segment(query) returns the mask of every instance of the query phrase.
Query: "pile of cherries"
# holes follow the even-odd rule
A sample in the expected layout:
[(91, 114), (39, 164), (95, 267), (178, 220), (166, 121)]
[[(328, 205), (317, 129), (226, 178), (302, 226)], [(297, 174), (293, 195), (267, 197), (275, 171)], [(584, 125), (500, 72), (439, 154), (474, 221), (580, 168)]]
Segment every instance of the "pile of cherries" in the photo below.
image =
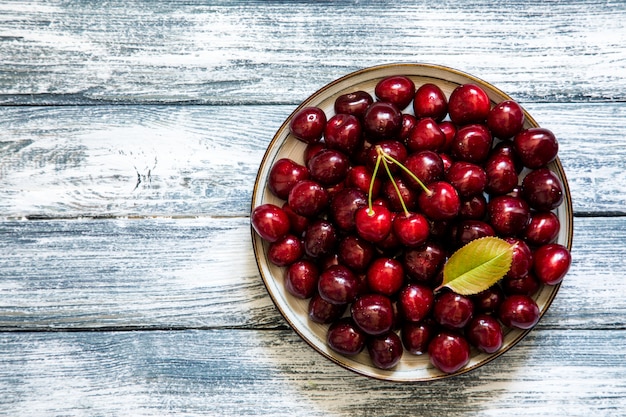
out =
[[(250, 220), (255, 231), (268, 243), (267, 259), (284, 270), (285, 291), (300, 299), (308, 299), (309, 317), (314, 322), (328, 324), (327, 343), (332, 350), (344, 355), (356, 355), (366, 348), (374, 366), (387, 370), (397, 365), (405, 351), (413, 355), (428, 354), (432, 364), (445, 373), (454, 373), (468, 364), (472, 348), (491, 354), (502, 348), (504, 327), (529, 329), (539, 321), (540, 311), (533, 297), (543, 285), (558, 285), (570, 268), (571, 256), (567, 248), (555, 242), (561, 226), (554, 210), (564, 201), (563, 183), (547, 166), (557, 157), (558, 144), (554, 134), (545, 128), (524, 128), (524, 111), (511, 99), (492, 106), (487, 93), (477, 84), (461, 84), (447, 97), (435, 83), (417, 86), (408, 76), (399, 75), (383, 78), (375, 86), (374, 96), (363, 90), (337, 96), (333, 114), (328, 115), (318, 107), (302, 107), (289, 121), (290, 136), (307, 144), (301, 164), (286, 157), (273, 162), (267, 184), (270, 192), (285, 202), (282, 206), (266, 203), (254, 208)], [(475, 295), (461, 295), (441, 287), (443, 267), (449, 256), (468, 242), (486, 236), (498, 236), (514, 246), (511, 268), (497, 284)]]

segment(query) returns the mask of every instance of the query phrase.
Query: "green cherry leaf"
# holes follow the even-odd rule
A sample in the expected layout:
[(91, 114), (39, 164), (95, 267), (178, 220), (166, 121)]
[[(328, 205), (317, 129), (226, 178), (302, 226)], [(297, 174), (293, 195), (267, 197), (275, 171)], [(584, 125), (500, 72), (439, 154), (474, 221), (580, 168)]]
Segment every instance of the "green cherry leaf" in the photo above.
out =
[(471, 295), (476, 294), (487, 289), (499, 281), (508, 271), (511, 265), (514, 246), (502, 239), (495, 237), (483, 237), (470, 242), (458, 250), (448, 259), (443, 272), (443, 283), (439, 288), (446, 287), (461, 295)]

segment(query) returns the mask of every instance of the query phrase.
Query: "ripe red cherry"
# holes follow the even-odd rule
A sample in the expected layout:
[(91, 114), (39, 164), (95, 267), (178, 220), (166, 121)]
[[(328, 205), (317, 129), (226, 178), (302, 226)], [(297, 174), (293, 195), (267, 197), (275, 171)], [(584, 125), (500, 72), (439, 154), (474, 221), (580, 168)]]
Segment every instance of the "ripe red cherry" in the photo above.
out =
[(320, 274), (318, 282), (318, 291), (321, 297), (326, 301), (332, 304), (347, 304), (352, 302), (357, 296), (360, 284), (356, 276), (348, 267), (341, 265), (332, 265)]
[(430, 83), (425, 83), (416, 90), (413, 103), (414, 114), (419, 118), (430, 117), (439, 122), (443, 120), (447, 113), (447, 99), (444, 93), (437, 85)]
[(422, 215), (418, 213), (410, 213), (407, 215), (403, 213), (399, 213), (394, 219), (392, 228), (393, 232), (401, 243), (408, 247), (414, 247), (422, 245), (428, 239), (430, 232), (430, 226), (428, 220)]
[(307, 217), (314, 217), (323, 211), (327, 206), (329, 202), (329, 197), (327, 192), (323, 186), (317, 182), (312, 180), (303, 180), (294, 185), (289, 193), (288, 200), (289, 205), (293, 211), (300, 215)]
[(401, 262), (393, 258), (379, 257), (374, 260), (367, 269), (367, 283), (369, 288), (374, 292), (388, 296), (390, 296), (398, 292), (401, 288), (404, 282), (404, 270)]
[[(399, 140), (383, 140), (379, 142), (369, 150), (369, 167), (373, 170), (375, 166), (376, 162), (379, 157), (379, 151), (393, 158), (402, 164), (404, 164), (408, 154), (406, 147)], [(395, 163), (388, 161), (387, 163), (391, 171), (396, 173), (400, 168)]]
[(567, 248), (560, 244), (553, 243), (542, 246), (535, 250), (533, 255), (534, 259), (534, 264), (533, 269), (538, 279), (545, 284), (550, 285), (555, 285), (561, 282), (568, 271), (572, 262), (571, 254)]
[(347, 114), (336, 114), (327, 121), (324, 133), (324, 142), (328, 148), (337, 150), (347, 154), (351, 154), (359, 148), (363, 144), (362, 127), (360, 121), (356, 116)]
[(457, 126), (450, 121), (446, 120), (439, 122), (439, 126), (445, 137), (445, 143), (442, 149), (443, 152), (448, 152), (450, 148), (452, 142), (456, 134), (457, 130)]
[(530, 207), (539, 211), (550, 211), (560, 206), (563, 201), (563, 186), (556, 174), (547, 168), (540, 168), (527, 174), (522, 181), (522, 194)]
[(304, 232), (304, 248), (306, 255), (312, 258), (321, 258), (329, 255), (333, 253), (338, 242), (338, 236), (336, 226), (332, 223), (323, 219), (318, 219), (310, 224)]
[(414, 116), (410, 114), (404, 113), (402, 115), (402, 127), (398, 136), (400, 140), (404, 141), (408, 138), (409, 134), (413, 129), (417, 123), (418, 119)]
[(533, 264), (533, 256), (531, 250), (524, 240), (512, 237), (508, 237), (504, 239), (510, 244), (513, 245), (513, 253), (511, 266), (506, 275), (513, 278), (519, 278), (523, 277), (529, 273)]
[(458, 334), (447, 332), (442, 332), (435, 336), (430, 342), (428, 350), (430, 361), (435, 367), (445, 373), (453, 373), (461, 369), (469, 362), (470, 356), (470, 348), (469, 344), (465, 338)]
[(425, 150), (437, 151), (442, 150), (446, 142), (446, 137), (435, 120), (431, 118), (423, 118), (418, 120), (416, 124), (409, 134), (405, 141), (408, 149), (412, 152), (417, 152)]
[(390, 331), (382, 335), (370, 337), (367, 342), (367, 348), (370, 358), (375, 366), (380, 369), (390, 369), (397, 365), (401, 358), (403, 353), (403, 349), (401, 339), (396, 333)]
[(289, 124), (290, 133), (299, 140), (306, 143), (312, 143), (319, 142), (323, 135), (327, 119), (324, 111), (317, 107), (305, 107), (297, 112), (292, 118)]
[(456, 247), (461, 247), (473, 240), (488, 236), (495, 236), (495, 231), (488, 223), (478, 220), (463, 220), (451, 229), (451, 240), (456, 243)]
[(470, 197), (461, 200), (461, 204), (459, 212), (459, 218), (465, 220), (479, 220), (484, 219), (487, 211), (487, 202), (484, 194), (477, 194)]
[[(372, 180), (372, 171), (364, 165), (357, 165), (351, 167), (346, 176), (345, 183), (346, 188), (354, 188), (358, 189), (364, 193), (370, 194), (370, 187)], [(382, 185), (382, 181), (377, 177), (374, 181), (373, 186), (371, 190), (372, 198), (377, 198), (379, 194)]]
[(456, 217), (460, 209), (460, 198), (458, 192), (450, 183), (443, 181), (437, 181), (427, 185), (431, 193), (422, 192), (418, 197), (418, 205), (422, 212), (429, 218), (433, 220), (448, 220)]
[(505, 295), (500, 285), (496, 284), (486, 290), (483, 291), (470, 297), (474, 304), (476, 313), (486, 313), (488, 314), (497, 313), (500, 305), (504, 299)]
[(535, 294), (540, 288), (541, 284), (534, 275), (533, 273), (527, 273), (525, 276), (519, 277), (505, 276), (501, 281), (501, 285), (504, 292), (508, 295), (518, 294), (531, 296)]
[(347, 266), (357, 272), (362, 272), (366, 270), (370, 263), (374, 258), (376, 251), (373, 244), (355, 235), (348, 235), (339, 242), (338, 253), (339, 261)]
[(358, 327), (366, 333), (370, 335), (379, 335), (388, 332), (392, 327), (394, 323), (394, 309), (391, 300), (386, 296), (379, 294), (365, 294), (357, 298), (351, 305), (351, 315)]
[(524, 295), (510, 295), (501, 303), (499, 310), (499, 318), (504, 325), (508, 327), (512, 327), (522, 329), (530, 329), (539, 321), (540, 315), (540, 311), (535, 301), (530, 296)]
[(333, 304), (326, 301), (316, 292), (309, 301), (308, 308), (308, 317), (314, 322), (322, 324), (326, 324), (331, 323), (339, 319), (344, 313), (346, 311), (347, 305), (343, 305)]
[(515, 236), (520, 234), (526, 227), (530, 219), (530, 210), (527, 203), (523, 199), (507, 195), (494, 197), (487, 206), (489, 221), (494, 230), (499, 234), (505, 236)]
[(469, 342), (476, 347), (480, 352), (491, 353), (497, 352), (501, 348), (503, 341), (503, 334), (501, 326), (497, 319), (490, 315), (484, 314), (480, 314), (472, 319), (472, 321), (467, 325), (466, 334)]
[(251, 224), (260, 237), (269, 242), (274, 242), (287, 235), (290, 229), (290, 223), (288, 215), (279, 207), (273, 204), (268, 203), (257, 206), (251, 213)]
[(350, 317), (344, 317), (330, 325), (326, 338), (328, 346), (334, 351), (344, 355), (351, 356), (360, 353), (364, 348), (366, 341), (366, 336), (356, 325)]
[(307, 166), (312, 179), (325, 186), (330, 186), (335, 185), (344, 180), (350, 167), (350, 162), (347, 156), (343, 153), (339, 151), (331, 149), (326, 149), (317, 153), (308, 161)]
[(558, 151), (558, 143), (556, 137), (550, 130), (543, 128), (530, 128), (520, 132), (514, 137), (513, 142), (514, 147), (522, 162), (525, 166), (531, 169), (541, 168), (545, 166), (556, 158)]
[(287, 269), (285, 276), (285, 287), (288, 292), (295, 297), (301, 299), (307, 299), (311, 297), (315, 294), (317, 287), (317, 283), (319, 276), (319, 270), (315, 263), (309, 260), (303, 259), (292, 263)]
[(469, 197), (483, 192), (487, 183), (487, 175), (484, 169), (480, 166), (469, 162), (461, 161), (457, 161), (452, 164), (445, 176), (448, 182), (449, 182), (457, 189), (458, 193), (461, 197)]
[(437, 274), (442, 268), (446, 258), (446, 252), (440, 244), (433, 242), (428, 242), (418, 248), (414, 248), (406, 250), (402, 258), (403, 265), (406, 272), (410, 279), (423, 283), (430, 284)]
[(501, 154), (492, 154), (487, 160), (485, 164), (485, 171), (487, 178), (485, 189), (488, 193), (496, 195), (506, 194), (513, 190), (514, 187), (517, 186), (519, 181), (518, 174), (514, 161), (511, 157)]
[(398, 309), (403, 319), (409, 322), (417, 323), (425, 319), (430, 312), (433, 306), (435, 297), (432, 289), (425, 285), (414, 283), (410, 283), (401, 289), (398, 298)]
[(503, 139), (511, 138), (521, 131), (522, 129), (525, 118), (523, 110), (517, 102), (510, 100), (505, 100), (494, 106), (490, 111), (487, 117), (487, 125), (492, 132), (494, 136)]
[(392, 103), (395, 107), (401, 110), (407, 107), (413, 99), (415, 95), (415, 84), (410, 78), (400, 75), (383, 78), (375, 85), (375, 95), (380, 101)]
[(278, 266), (288, 266), (301, 258), (304, 253), (303, 244), (297, 237), (289, 234), (274, 242), (270, 243), (268, 250), (268, 257), (269, 261)]
[[(418, 178), (424, 184), (429, 184), (432, 182), (442, 179), (444, 171), (443, 159), (436, 152), (430, 151), (422, 151), (420, 152), (412, 153), (407, 156), (403, 165)], [(409, 186), (417, 190), (422, 190), (421, 185), (412, 178), (404, 170), (402, 173), (403, 177)]]
[(491, 104), (487, 94), (480, 86), (473, 84), (464, 84), (459, 86), (454, 89), (449, 98), (448, 105), (448, 111), (451, 121), (458, 125), (462, 125), (472, 123), (480, 123), (486, 120), (489, 113)]
[(392, 231), (392, 214), (386, 207), (374, 205), (371, 208), (367, 207), (363, 207), (358, 209), (355, 214), (355, 224), (358, 235), (368, 241), (376, 243), (381, 241)]
[(408, 322), (403, 325), (401, 331), (401, 337), (404, 348), (412, 354), (419, 355), (427, 353), (429, 343), (435, 335), (436, 327), (432, 320), (424, 320), (418, 323), (414, 323)]
[(334, 109), (336, 114), (348, 114), (353, 115), (360, 119), (362, 119), (367, 109), (374, 101), (371, 95), (363, 90), (353, 92), (341, 95), (335, 100)]
[(393, 138), (399, 133), (402, 127), (402, 114), (393, 104), (384, 102), (374, 102), (369, 106), (364, 115), (363, 129), (372, 139), (379, 140)]
[(558, 216), (552, 212), (536, 212), (531, 215), (530, 221), (524, 233), (525, 240), (530, 244), (535, 246), (539, 246), (552, 243), (557, 239), (560, 228), (560, 222)]
[(309, 178), (309, 173), (306, 167), (288, 158), (281, 158), (273, 164), (268, 177), (268, 186), (271, 192), (276, 196), (284, 200), (288, 198), (289, 190), (298, 182)]
[(488, 129), (483, 124), (470, 124), (459, 128), (450, 146), (450, 150), (451, 154), (455, 159), (474, 163), (481, 164), (488, 158), (492, 145), (493, 139)]
[(356, 230), (355, 218), (355, 214), (358, 209), (367, 206), (367, 197), (364, 192), (355, 188), (344, 188), (333, 195), (330, 205), (330, 217), (340, 230), (350, 232)]
[(466, 326), (471, 319), (473, 315), (474, 306), (470, 298), (450, 291), (446, 292), (440, 293), (436, 298), (433, 310), (433, 317), (437, 323), (451, 330), (460, 329)]

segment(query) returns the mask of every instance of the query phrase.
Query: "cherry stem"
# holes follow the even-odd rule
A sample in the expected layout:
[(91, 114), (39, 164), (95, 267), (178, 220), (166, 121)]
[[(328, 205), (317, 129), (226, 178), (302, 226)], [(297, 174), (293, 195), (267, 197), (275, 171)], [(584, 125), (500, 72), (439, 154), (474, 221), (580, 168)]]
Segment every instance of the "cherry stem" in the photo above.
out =
[(372, 196), (373, 192), (374, 184), (380, 165), (382, 157), (382, 155), (379, 151), (378, 153), (375, 165), (369, 187), (368, 194), (368, 213), (369, 215), (373, 215), (373, 211), (372, 209), (373, 205)]
[[(394, 179), (390, 169), (387, 161), (385, 157), (383, 155), (382, 160), (383, 164), (389, 177), (394, 188), (399, 198), (399, 201), (401, 205), (406, 216), (408, 217), (410, 214), (403, 199), (402, 195), (398, 186)], [(379, 156), (380, 158), (380, 153)]]
[(414, 173), (407, 168), (400, 162), (391, 156), (387, 154), (385, 154), (383, 150), (378, 146), (378, 153), (384, 157), (387, 160), (395, 164), (406, 173), (415, 181), (419, 184), (426, 194), (430, 196), (432, 192)]

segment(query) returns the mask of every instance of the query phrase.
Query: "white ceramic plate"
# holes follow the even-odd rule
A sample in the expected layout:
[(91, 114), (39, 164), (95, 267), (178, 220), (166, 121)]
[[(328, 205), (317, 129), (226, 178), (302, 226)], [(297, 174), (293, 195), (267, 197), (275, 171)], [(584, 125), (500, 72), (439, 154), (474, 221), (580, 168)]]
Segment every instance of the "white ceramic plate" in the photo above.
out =
[[(391, 370), (382, 370), (373, 366), (365, 350), (355, 357), (348, 357), (335, 353), (326, 344), (326, 331), (328, 326), (315, 323), (308, 318), (308, 300), (299, 300), (289, 294), (284, 288), (284, 268), (275, 267), (267, 258), (267, 245), (253, 230), (252, 237), (256, 260), (263, 280), (274, 303), (292, 328), (312, 347), (324, 356), (341, 366), (362, 375), (383, 380), (402, 382), (426, 381), (449, 377), (470, 371), (487, 363), (509, 350), (526, 335), (528, 331), (506, 329), (502, 349), (493, 354), (485, 354), (472, 350), (472, 356), (468, 365), (454, 374), (445, 374), (431, 365), (427, 355), (413, 355), (405, 352), (399, 364)], [(316, 106), (324, 110), (329, 119), (334, 113), (334, 101), (339, 95), (360, 90), (368, 91), (374, 98), (374, 89), (377, 82), (384, 77), (395, 75), (405, 75), (410, 77), (418, 87), (425, 83), (433, 83), (439, 86), (448, 97), (456, 86), (467, 83), (476, 83), (486, 91), (493, 104), (512, 98), (487, 82), (457, 70), (436, 65), (422, 64), (391, 64), (368, 68), (347, 75), (325, 86), (305, 100), (284, 122), (270, 143), (260, 166), (253, 192), (252, 208), (265, 203), (273, 203), (281, 207), (283, 202), (271, 194), (267, 186), (268, 175), (273, 164), (278, 159), (286, 157), (302, 164), (305, 145), (290, 135), (288, 126), (292, 117), (303, 107)], [(573, 233), (573, 221), (571, 197), (565, 174), (558, 158), (549, 167), (559, 176), (564, 186), (564, 203), (555, 211), (561, 223), (561, 228), (557, 242), (571, 249)], [(543, 316), (559, 290), (559, 285), (542, 287), (534, 297)], [(538, 123), (525, 111), (525, 128), (537, 127)]]

